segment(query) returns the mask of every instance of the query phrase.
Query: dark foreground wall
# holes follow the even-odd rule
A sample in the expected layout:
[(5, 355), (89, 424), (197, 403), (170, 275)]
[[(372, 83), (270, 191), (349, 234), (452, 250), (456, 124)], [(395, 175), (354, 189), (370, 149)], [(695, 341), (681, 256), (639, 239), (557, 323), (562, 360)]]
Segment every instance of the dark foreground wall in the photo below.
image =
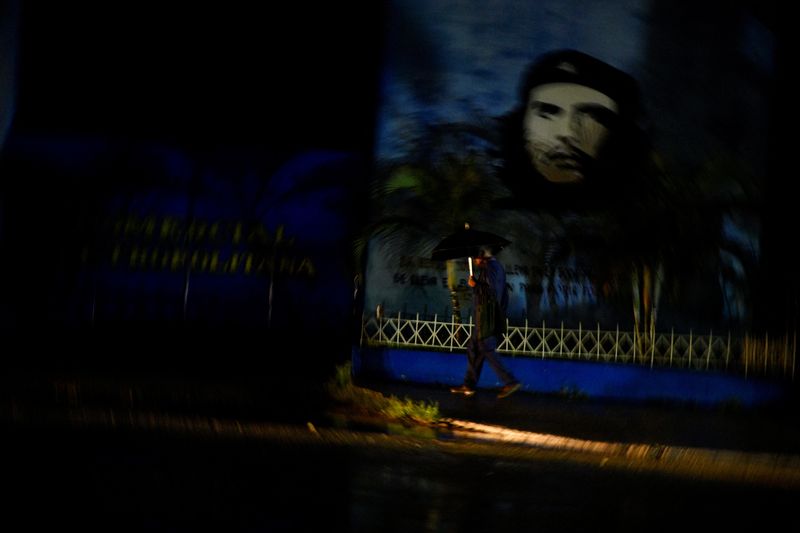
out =
[(256, 368), (309, 372), (330, 367), (335, 358), (348, 358), (354, 293), (352, 239), (359, 221), (360, 192), (368, 163), (355, 152), (328, 150), (277, 151), (241, 146), (219, 147), (200, 152), (165, 143), (128, 141), (104, 138), (19, 135), (9, 138), (1, 161), (3, 203), (0, 212), (0, 275), (0, 330), (5, 340), (4, 361), (21, 363), (87, 361), (94, 367), (208, 369), (246, 373)]

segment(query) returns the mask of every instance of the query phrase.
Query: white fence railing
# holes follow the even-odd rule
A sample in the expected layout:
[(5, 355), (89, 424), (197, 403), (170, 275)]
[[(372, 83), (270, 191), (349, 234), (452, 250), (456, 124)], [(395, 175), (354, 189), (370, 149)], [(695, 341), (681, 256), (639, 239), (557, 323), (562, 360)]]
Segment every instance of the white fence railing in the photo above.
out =
[[(527, 322), (523, 325), (507, 324), (506, 332), (498, 347), (499, 352), (514, 356), (566, 359), (610, 363), (632, 364), (700, 370), (716, 370), (795, 378), (796, 342), (782, 350), (766, 352), (757, 356), (747, 350), (743, 338), (726, 333), (721, 335), (710, 331), (706, 333), (657, 333), (653, 336), (639, 336), (634, 332), (616, 330), (604, 330), (599, 327), (571, 329), (563, 327), (530, 326)], [(422, 319), (417, 315), (409, 317), (399, 314), (391, 316), (363, 316), (361, 342), (371, 346), (391, 346), (456, 351), (463, 351), (473, 328), (473, 323), (459, 323), (453, 320)]]

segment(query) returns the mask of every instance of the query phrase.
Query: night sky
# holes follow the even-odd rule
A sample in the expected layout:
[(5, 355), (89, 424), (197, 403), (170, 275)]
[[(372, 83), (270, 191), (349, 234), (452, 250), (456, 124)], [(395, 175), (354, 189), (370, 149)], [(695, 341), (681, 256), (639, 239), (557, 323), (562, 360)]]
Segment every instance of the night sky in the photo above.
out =
[(17, 113), (14, 127), (28, 133), (91, 135), (172, 142), (202, 147), (217, 144), (243, 144), (282, 149), (323, 147), (350, 150), (370, 150), (382, 36), (380, 2), (343, 6), (336, 3), (294, 4), (229, 2), (221, 3), (122, 2), (22, 2), (20, 28)]

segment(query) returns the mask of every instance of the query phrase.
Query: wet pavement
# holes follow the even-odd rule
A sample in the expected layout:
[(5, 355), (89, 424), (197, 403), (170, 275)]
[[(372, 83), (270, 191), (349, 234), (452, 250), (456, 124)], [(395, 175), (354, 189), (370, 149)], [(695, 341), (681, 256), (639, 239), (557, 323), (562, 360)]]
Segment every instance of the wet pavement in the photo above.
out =
[(783, 454), (800, 454), (800, 404), (748, 408), (732, 405), (714, 407), (676, 404), (609, 401), (554, 395), (541, 395), (519, 392), (508, 398), (496, 399), (496, 391), (481, 389), (475, 396), (467, 397), (453, 394), (445, 387), (374, 381), (361, 383), (365, 387), (398, 397), (436, 403), (444, 417), (506, 427), (517, 430), (543, 433), (594, 441), (651, 444), (680, 447), (690, 447), (758, 453)]
[[(680, 527), (714, 527), (734, 531), (762, 528), (777, 520), (793, 531), (800, 523), (794, 508), (800, 489), (798, 422), (793, 410), (702, 409), (686, 406), (612, 404), (573, 398), (517, 394), (499, 401), (490, 390), (466, 399), (439, 388), (395, 383), (361, 383), (383, 393), (438, 403), (450, 426), (431, 433), (342, 424), (329, 415), (323, 389), (314, 383), (286, 389), (281, 380), (256, 375), (234, 379), (211, 376), (195, 377), (15, 372), (4, 374), (0, 404), (5, 453), (2, 468), (12, 494), (3, 501), (7, 516), (32, 531), (55, 526), (85, 530), (190, 531), (210, 527), (233, 531), (495, 531), (509, 528), (538, 531), (584, 531), (598, 529), (667, 531)], [(506, 437), (487, 437), (486, 428), (503, 428)], [(544, 435), (555, 440), (523, 442), (532, 435)], [(616, 448), (595, 449), (586, 444), (615, 444)], [(459, 424), (475, 424), (460, 434), (453, 430)]]

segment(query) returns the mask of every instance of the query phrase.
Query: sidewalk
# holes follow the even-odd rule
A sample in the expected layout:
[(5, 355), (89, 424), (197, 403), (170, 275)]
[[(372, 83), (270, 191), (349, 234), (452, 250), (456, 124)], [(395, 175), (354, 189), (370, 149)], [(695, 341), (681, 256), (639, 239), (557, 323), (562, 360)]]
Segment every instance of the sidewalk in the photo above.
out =
[[(689, 406), (616, 403), (518, 392), (500, 401), (493, 390), (481, 390), (472, 398), (453, 394), (446, 388), (394, 382), (373, 382), (356, 384), (387, 395), (439, 404), (444, 429), (434, 438), (402, 438), (393, 445), (420, 446), (455, 454), (476, 453), (496, 457), (558, 458), (611, 467), (656, 471), (691, 477), (701, 476), (738, 482), (800, 487), (800, 420), (796, 409), (770, 410), (703, 408)], [(191, 428), (236, 435), (276, 436), (339, 446), (361, 446), (379, 436), (377, 428), (343, 429), (325, 414), (330, 404), (315, 383), (291, 390), (278, 379), (269, 384), (262, 379), (192, 379), (73, 374), (43, 376), (25, 373), (4, 376), (0, 389), (0, 416), (4, 423), (43, 425), (66, 422), (83, 426), (179, 431)]]
[(800, 429), (796, 408), (774, 409), (716, 409), (674, 405), (649, 405), (601, 401), (517, 393), (507, 398), (497, 400), (495, 391), (481, 390), (472, 397), (457, 396), (445, 389), (386, 382), (363, 385), (389, 395), (436, 403), (454, 438), (468, 441), (514, 445), (518, 448), (547, 451), (600, 467), (670, 474), (692, 479), (724, 480), (729, 482), (798, 488), (800, 484)]
[[(317, 396), (311, 382), (297, 387), (283, 375), (246, 377), (85, 374), (0, 373), (0, 430), (10, 450), (3, 465), (12, 489), (9, 509), (21, 518), (46, 527), (68, 524), (105, 531), (119, 523), (132, 530), (196, 530), (209, 522), (224, 530), (310, 530), (324, 528), (348, 531), (432, 529), (430, 516), (437, 516), (436, 530), (492, 530), (531, 524), (549, 531), (586, 531), (599, 528), (621, 531), (675, 530), (688, 523), (724, 530), (756, 529), (766, 517), (798, 529), (794, 503), (800, 491), (800, 455), (677, 447), (681, 437), (692, 437), (691, 424), (703, 424), (707, 444), (724, 442), (725, 430), (752, 449), (771, 449), (775, 443), (796, 451), (796, 422), (784, 443), (776, 432), (768, 442), (744, 437), (756, 430), (777, 431), (781, 417), (765, 420), (675, 409), (592, 404), (574, 399), (515, 394), (499, 403), (490, 390), (468, 399), (440, 389), (401, 383), (370, 384), (380, 392), (440, 403), (441, 414), (450, 418), (449, 432), (403, 433), (403, 428), (343, 427), (322, 416), (330, 405)], [(683, 421), (682, 431), (670, 431), (666, 426)], [(502, 424), (509, 428), (499, 435), (489, 432)], [(669, 445), (638, 444), (649, 438)]]
[[(448, 388), (402, 382), (379, 381), (359, 382), (355, 384), (389, 395), (438, 404), (442, 417), (530, 432), (595, 441), (668, 445), (759, 453), (800, 454), (800, 405), (788, 405), (783, 408), (703, 407), (699, 406), (616, 402), (519, 392), (499, 401), (494, 391), (482, 389), (473, 397), (451, 394)], [(329, 403), (321, 382), (292, 383), (283, 377), (255, 376), (237, 379), (215, 376), (184, 378), (179, 376), (117, 375), (112, 374), (7, 372), (0, 382), (0, 400), (41, 406), (90, 406), (144, 410), (156, 410), (285, 423), (306, 423), (325, 424), (325, 409)]]
[(713, 408), (696, 406), (615, 402), (518, 392), (500, 401), (493, 390), (479, 390), (475, 396), (467, 397), (450, 393), (448, 388), (389, 382), (368, 382), (360, 385), (397, 397), (437, 403), (443, 417), (502, 427), (514, 430), (540, 433), (585, 440), (715, 449), (757, 453), (800, 454), (800, 408), (788, 406), (782, 409), (722, 407)]

